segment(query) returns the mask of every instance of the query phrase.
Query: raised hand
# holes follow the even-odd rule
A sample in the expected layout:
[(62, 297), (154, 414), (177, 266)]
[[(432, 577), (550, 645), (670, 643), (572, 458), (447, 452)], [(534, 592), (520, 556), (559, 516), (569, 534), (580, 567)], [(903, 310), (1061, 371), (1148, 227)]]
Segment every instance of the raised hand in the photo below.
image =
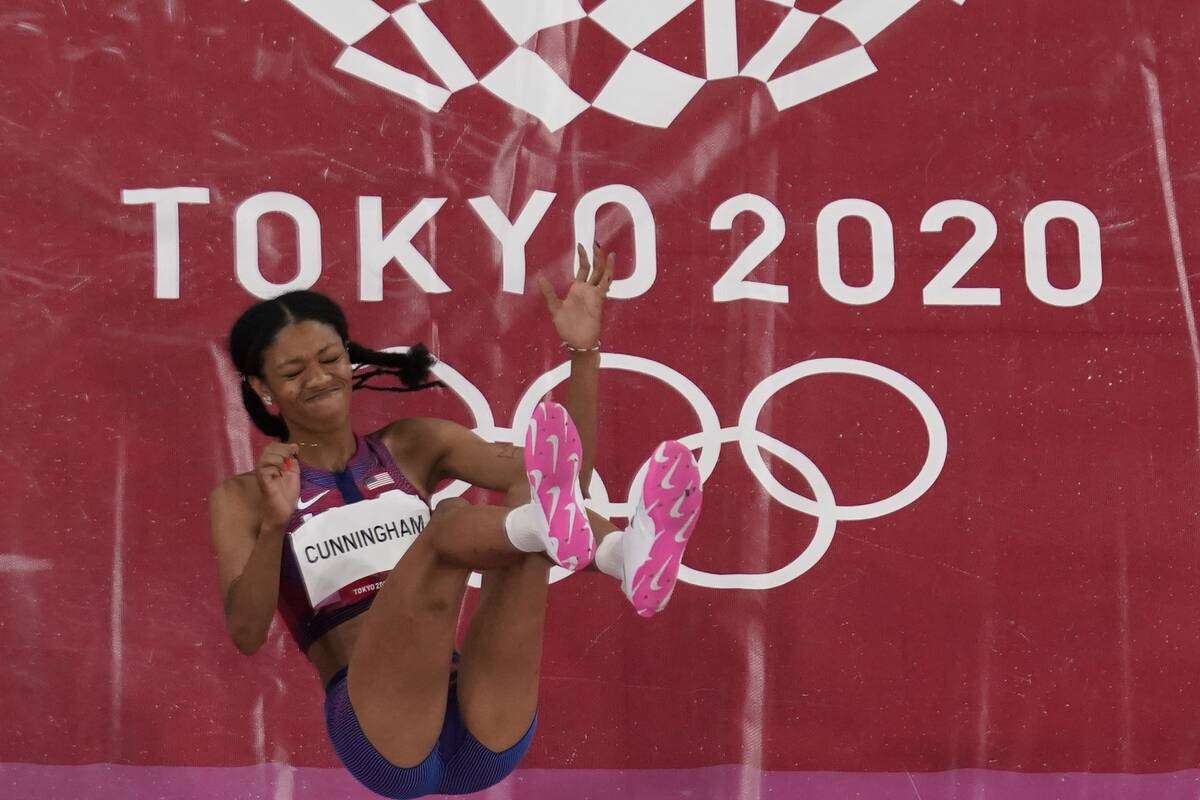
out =
[(286, 525), (296, 507), (299, 496), (300, 484), (299, 464), (296, 458), (299, 448), (297, 444), (274, 442), (263, 449), (254, 473), (261, 493), (263, 522), (268, 525), (282, 527)]
[(586, 250), (581, 243), (578, 247), (580, 267), (565, 297), (560, 299), (545, 277), (539, 276), (538, 283), (559, 336), (566, 345), (579, 350), (589, 350), (598, 346), (602, 317), (602, 307), (612, 281), (615, 268), (615, 256), (604, 252), (597, 243), (593, 245), (593, 258), (590, 262)]

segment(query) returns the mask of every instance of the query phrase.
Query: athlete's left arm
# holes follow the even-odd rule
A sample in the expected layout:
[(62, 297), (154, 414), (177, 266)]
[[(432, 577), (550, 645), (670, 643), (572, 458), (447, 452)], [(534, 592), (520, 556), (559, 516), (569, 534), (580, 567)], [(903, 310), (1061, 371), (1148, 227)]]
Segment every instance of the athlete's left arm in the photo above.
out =
[(595, 462), (597, 445), (597, 413), (600, 360), (600, 335), (603, 305), (613, 278), (615, 266), (615, 256), (602, 250), (598, 244), (594, 244), (592, 262), (582, 244), (578, 246), (579, 270), (565, 297), (560, 300), (544, 277), (539, 277), (538, 282), (559, 337), (571, 353), (571, 368), (564, 405), (575, 424), (581, 438), (582, 456), (580, 471), (580, 485), (586, 497)]
[[(523, 502), (528, 490), (521, 449), (511, 444), (488, 443), (468, 428), (449, 421), (430, 418), (408, 418), (391, 423), (382, 433), (385, 442), (406, 473), (413, 476), (419, 490), (429, 496), (446, 480), (462, 480), (477, 487), (509, 494), (512, 501)], [(594, 464), (596, 444), (600, 330), (603, 303), (612, 280), (615, 258), (594, 246), (594, 261), (589, 261), (586, 250), (579, 246), (580, 268), (565, 297), (560, 299), (544, 278), (538, 280), (557, 332), (563, 343), (571, 348), (571, 374), (564, 404), (580, 432), (583, 454), (579, 481), (586, 492)]]
[(527, 480), (523, 466), (522, 450), (512, 444), (487, 442), (471, 430), (456, 423), (445, 420), (427, 418), (406, 421), (419, 427), (422, 437), (427, 443), (433, 457), (429, 465), (428, 486), (431, 494), (442, 483), (449, 480), (460, 480), (483, 489), (520, 495), (527, 490)]

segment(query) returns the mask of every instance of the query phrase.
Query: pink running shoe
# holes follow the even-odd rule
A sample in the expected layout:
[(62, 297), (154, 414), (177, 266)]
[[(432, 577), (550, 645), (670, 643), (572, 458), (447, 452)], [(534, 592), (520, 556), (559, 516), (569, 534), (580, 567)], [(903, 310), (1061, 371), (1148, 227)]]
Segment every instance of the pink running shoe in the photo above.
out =
[(577, 431), (565, 409), (559, 404), (548, 401), (538, 405), (533, 414), (525, 439), (524, 462), (531, 489), (532, 501), (540, 509), (548, 530), (548, 555), (559, 565), (571, 571), (582, 569), (592, 561), (595, 550), (593, 534), (589, 523), (579, 482), (582, 452), (582, 444)]
[(653, 455), (644, 480), (641, 495), (622, 542), (625, 577), (622, 587), (638, 614), (645, 617), (653, 616), (665, 607), (674, 589), (684, 550), (698, 518), (702, 499), (702, 487), (700, 471), (691, 451), (678, 441), (668, 441), (660, 445)]

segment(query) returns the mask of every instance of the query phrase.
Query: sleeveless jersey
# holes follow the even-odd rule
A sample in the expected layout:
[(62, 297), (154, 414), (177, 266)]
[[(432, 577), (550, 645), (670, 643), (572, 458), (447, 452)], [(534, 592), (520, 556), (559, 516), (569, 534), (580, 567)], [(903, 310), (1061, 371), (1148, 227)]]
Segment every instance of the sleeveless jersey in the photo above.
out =
[(303, 652), (329, 630), (367, 611), (385, 578), (430, 519), (430, 509), (401, 473), (384, 444), (376, 436), (358, 437), (356, 451), (342, 472), (331, 473), (300, 463), (300, 498), (286, 529), (281, 565), (278, 607), (291, 635)]

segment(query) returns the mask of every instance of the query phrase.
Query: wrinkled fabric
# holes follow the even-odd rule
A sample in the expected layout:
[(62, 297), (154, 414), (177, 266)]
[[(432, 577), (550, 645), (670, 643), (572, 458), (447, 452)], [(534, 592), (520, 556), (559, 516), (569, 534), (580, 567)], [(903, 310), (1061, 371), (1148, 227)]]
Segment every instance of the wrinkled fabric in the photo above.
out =
[(355, 798), (324, 737), (320, 685), (277, 621), (263, 650), (246, 660), (227, 643), (207, 526), (207, 495), (223, 477), (251, 468), (266, 440), (250, 427), (223, 341), (235, 316), (255, 298), (310, 285), (345, 306), (355, 341), (378, 348), (426, 343), (440, 358), (445, 391), (355, 395), (354, 429), (366, 433), (401, 415), (440, 415), (499, 441), (518, 441), (534, 404), (548, 391), (564, 397), (565, 358), (535, 279), (566, 292), (577, 242), (598, 241), (617, 254), (617, 278), (605, 307), (595, 510), (620, 518), (652, 447), (670, 437), (694, 447), (706, 479), (705, 505), (670, 607), (653, 621), (637, 618), (613, 581), (591, 573), (558, 581), (549, 594), (538, 737), (519, 771), (487, 797), (548, 797), (1193, 798), (1197, 792), (1200, 577), (1195, 538), (1200, 481), (1200, 336), (1197, 331), (1200, 105), (1193, 100), (1199, 25), (1195, 3), (988, 3), (977, 0), (696, 0), (689, 2), (438, 0), (70, 3), (15, 0), (0, 11), (0, 263), (5, 490), (0, 629), (8, 659), (0, 694), (10, 733), (0, 740), (0, 796)]

